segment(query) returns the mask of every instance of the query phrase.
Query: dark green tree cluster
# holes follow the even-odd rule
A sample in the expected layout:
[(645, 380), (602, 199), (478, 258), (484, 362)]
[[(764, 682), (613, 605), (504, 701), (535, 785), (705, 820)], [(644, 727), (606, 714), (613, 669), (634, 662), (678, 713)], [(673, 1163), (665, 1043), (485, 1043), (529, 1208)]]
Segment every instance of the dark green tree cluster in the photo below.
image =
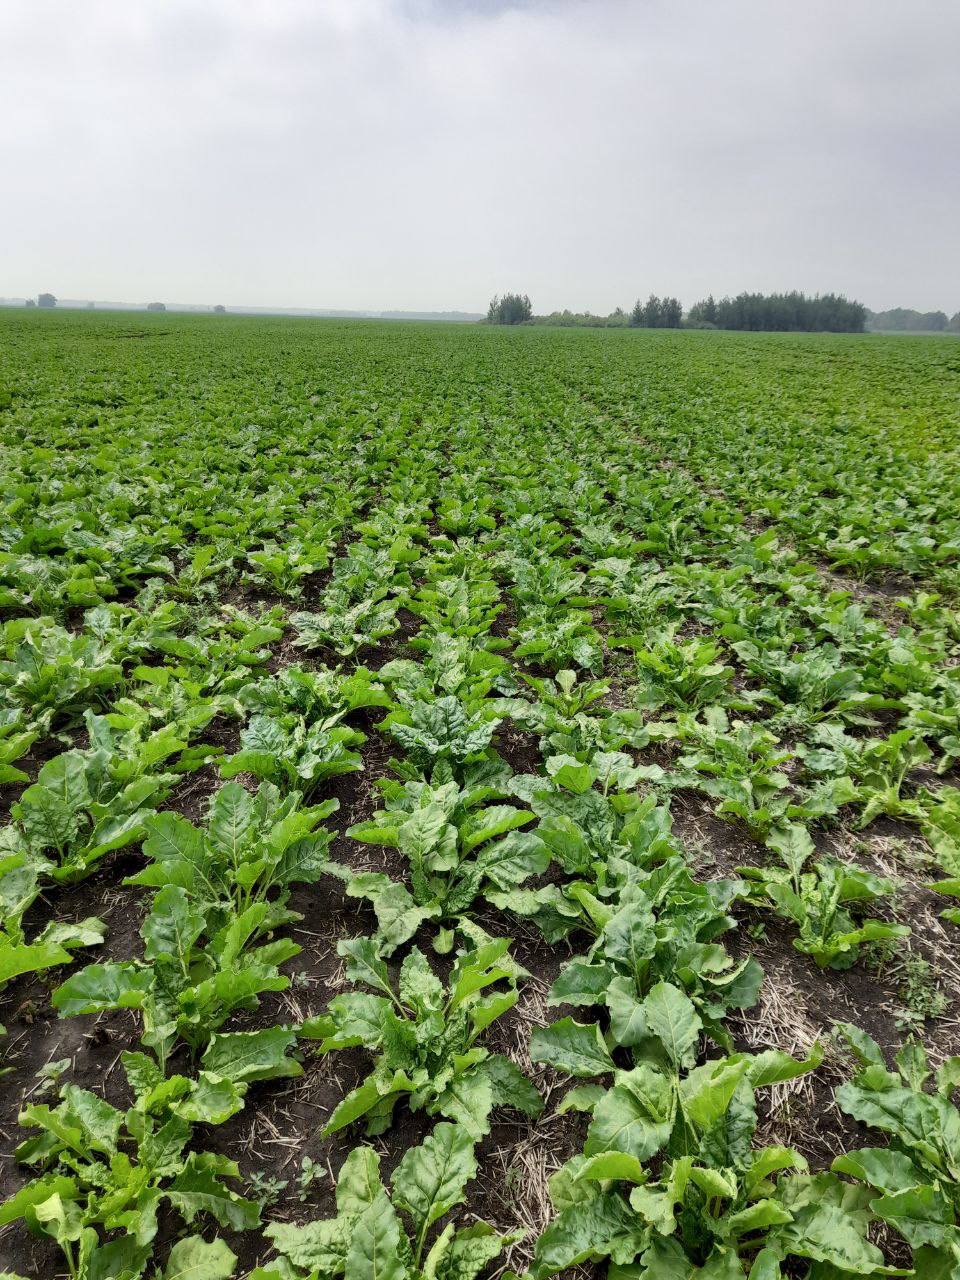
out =
[(162, 302), (156, 302), (151, 302), (146, 305), (146, 310), (153, 312), (166, 312), (166, 305)]
[(38, 295), (37, 303), (38, 307), (49, 309), (56, 307), (57, 303), (57, 298), (51, 293), (45, 292)]
[[(619, 307), (606, 316), (566, 309), (535, 317), (527, 295), (506, 294), (491, 301), (486, 319), (487, 323), (506, 324), (530, 323), (561, 327), (617, 328), (626, 326), (651, 329), (687, 327), (758, 331), (842, 332), (863, 332), (868, 319), (873, 317), (862, 304), (837, 294), (809, 295), (796, 291), (769, 295), (745, 293), (716, 300), (712, 294), (695, 304), (685, 317), (680, 300), (675, 297), (650, 295), (645, 302), (638, 299), (629, 315)], [(934, 324), (914, 325), (910, 328), (960, 329), (960, 314), (950, 322), (942, 312), (919, 318), (928, 321), (933, 315), (942, 318)], [(883, 315), (917, 314), (896, 312)]]
[(511, 325), (527, 322), (532, 318), (532, 305), (528, 296), (514, 293), (507, 293), (502, 296), (494, 296), (489, 305), (487, 316), (487, 323)]
[(795, 291), (767, 295), (756, 293), (741, 293), (734, 298), (726, 297), (716, 301), (711, 297), (695, 304), (690, 310), (688, 321), (692, 326), (754, 331), (863, 332), (868, 312), (861, 303), (849, 300), (841, 295), (829, 294), (811, 296)]
[(678, 298), (672, 297), (659, 298), (652, 293), (644, 304), (637, 300), (630, 317), (631, 327), (656, 328), (680, 328), (683, 316), (682, 306)]
[(923, 313), (913, 309), (903, 308), (896, 308), (881, 312), (867, 311), (867, 327), (872, 331), (907, 332), (960, 332), (960, 312), (949, 319), (942, 310)]

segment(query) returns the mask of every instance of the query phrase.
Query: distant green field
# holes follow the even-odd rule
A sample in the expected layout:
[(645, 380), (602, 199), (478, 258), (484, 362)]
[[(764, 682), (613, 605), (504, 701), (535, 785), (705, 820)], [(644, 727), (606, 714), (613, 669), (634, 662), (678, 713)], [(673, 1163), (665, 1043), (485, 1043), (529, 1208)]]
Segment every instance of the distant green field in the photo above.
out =
[(882, 1274), (960, 1276), (960, 1017), (960, 619), (960, 345), (952, 338), (530, 328), (0, 309), (0, 1020), (6, 1027), (0, 1112), (0, 1276), (184, 1280), (473, 1280), (481, 1274), (545, 1277), (585, 1264), (618, 1280), (829, 1280)]

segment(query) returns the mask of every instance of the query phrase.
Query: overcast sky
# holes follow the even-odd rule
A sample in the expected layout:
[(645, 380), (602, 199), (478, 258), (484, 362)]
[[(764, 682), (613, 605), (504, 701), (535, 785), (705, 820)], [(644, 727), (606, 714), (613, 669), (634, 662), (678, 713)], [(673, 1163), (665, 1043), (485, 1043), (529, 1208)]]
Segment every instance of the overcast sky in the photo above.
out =
[(874, 307), (960, 308), (960, 2), (944, 0), (0, 0), (0, 295), (51, 291), (63, 297), (377, 309), (483, 309), (495, 290), (528, 291), (538, 312), (565, 306), (606, 311), (653, 291), (675, 293), (688, 305), (703, 294), (791, 288), (844, 291)]

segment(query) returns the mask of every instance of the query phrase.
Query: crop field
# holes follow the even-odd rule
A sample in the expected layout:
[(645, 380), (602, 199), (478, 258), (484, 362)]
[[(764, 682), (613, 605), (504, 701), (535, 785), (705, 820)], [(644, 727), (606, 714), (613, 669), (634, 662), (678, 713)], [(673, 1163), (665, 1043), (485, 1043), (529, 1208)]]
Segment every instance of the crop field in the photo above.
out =
[(0, 323), (0, 1278), (96, 1280), (447, 1280), (563, 1274), (626, 1280), (827, 1280), (886, 1275), (960, 1279), (960, 342), (949, 339), (536, 329), (6, 310)]

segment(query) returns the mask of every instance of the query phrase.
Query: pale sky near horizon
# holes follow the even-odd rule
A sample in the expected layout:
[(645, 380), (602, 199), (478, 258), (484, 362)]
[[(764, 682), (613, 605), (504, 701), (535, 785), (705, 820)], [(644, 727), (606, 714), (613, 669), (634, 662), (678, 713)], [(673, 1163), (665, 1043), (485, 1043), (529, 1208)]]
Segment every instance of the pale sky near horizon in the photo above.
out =
[(687, 306), (703, 295), (792, 288), (845, 292), (872, 307), (960, 310), (960, 14), (955, 0), (262, 0), (0, 0), (0, 296), (52, 291), (61, 297), (364, 309), (484, 309), (494, 291), (526, 290), (539, 313), (566, 306), (604, 312), (652, 292), (677, 294)]

